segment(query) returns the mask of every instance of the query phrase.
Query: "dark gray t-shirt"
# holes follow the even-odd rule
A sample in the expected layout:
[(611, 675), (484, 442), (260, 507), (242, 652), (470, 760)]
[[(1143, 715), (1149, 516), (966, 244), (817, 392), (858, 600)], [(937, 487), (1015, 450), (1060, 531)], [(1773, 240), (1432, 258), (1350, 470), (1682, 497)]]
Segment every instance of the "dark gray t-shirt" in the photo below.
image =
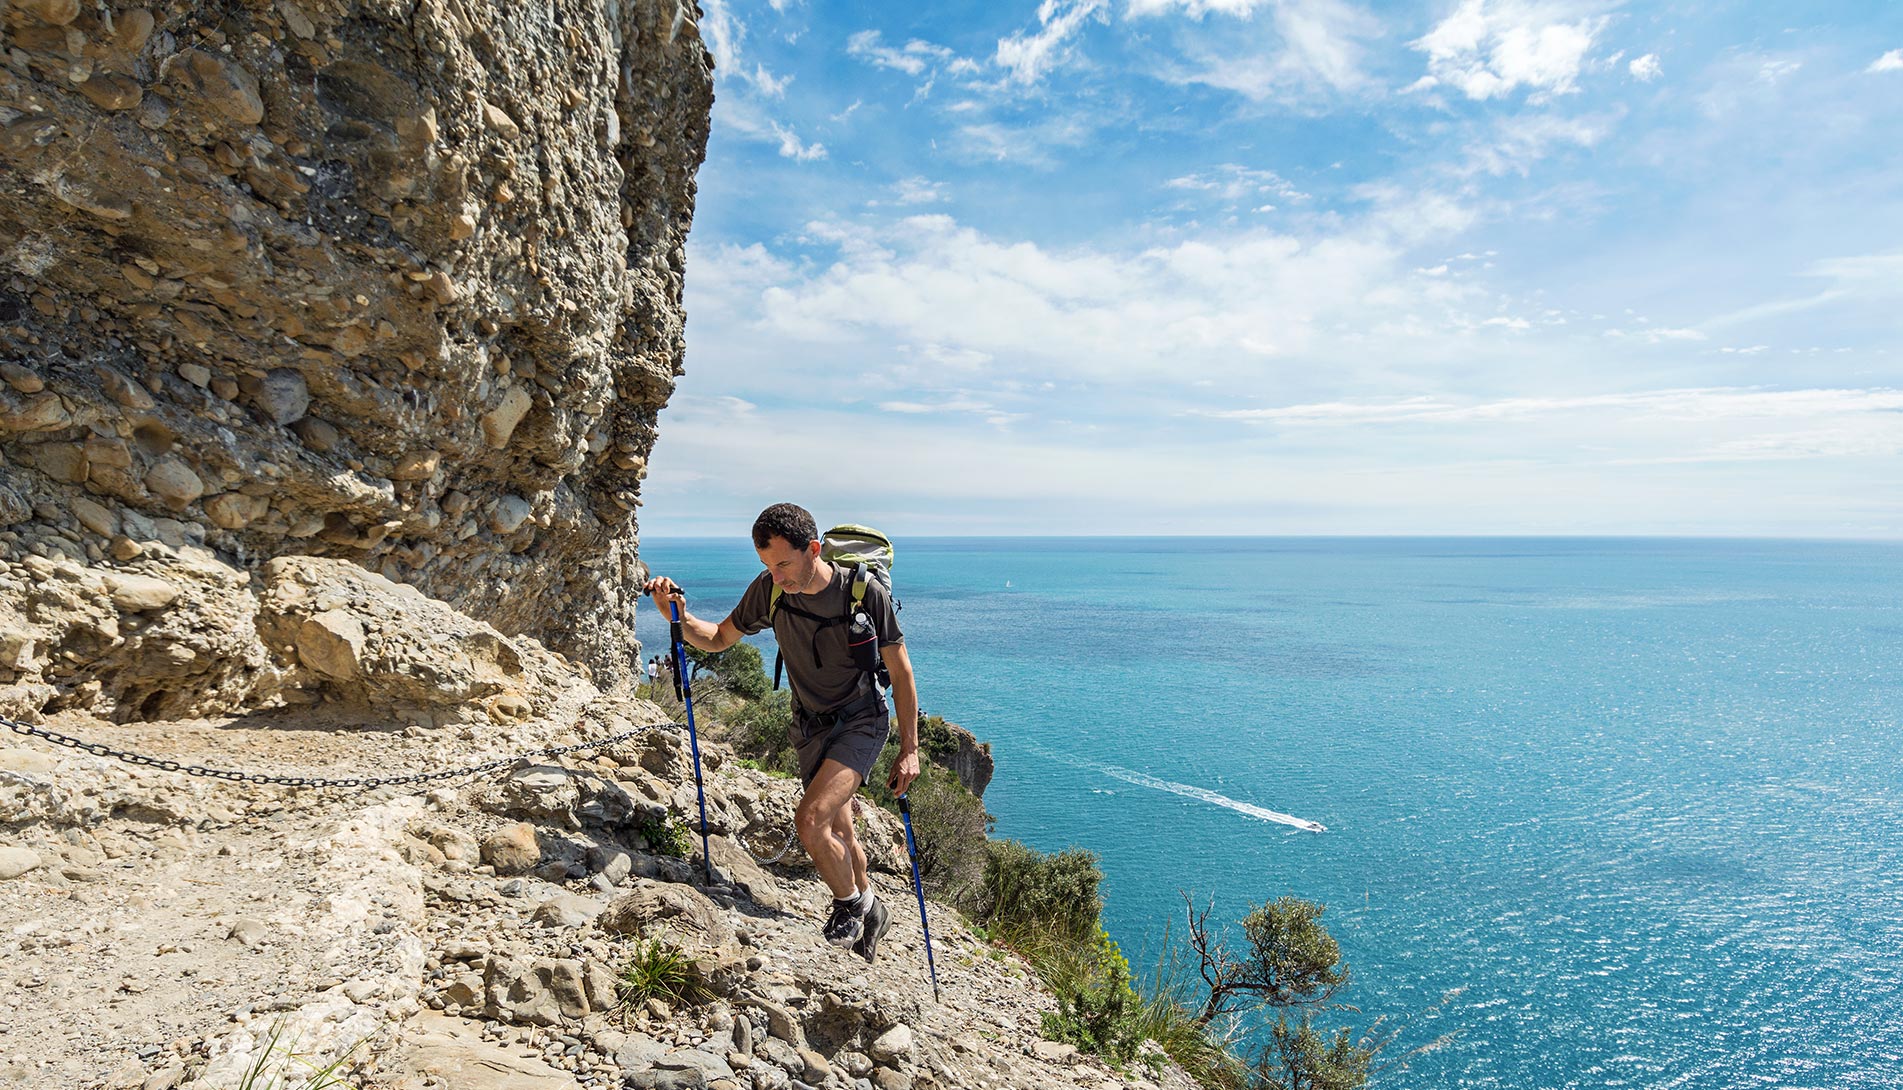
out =
[[(820, 618), (843, 618), (850, 607), (852, 574), (849, 568), (833, 565), (833, 576), (826, 586), (814, 594), (783, 594), (772, 625), (798, 704), (812, 713), (836, 709), (861, 695), (867, 678), (853, 664), (846, 637), (847, 625), (838, 623), (823, 625), (786, 609), (790, 605)], [(766, 629), (773, 580), (763, 571), (750, 585), (728, 619), (742, 634), (753, 634)], [(904, 641), (888, 594), (876, 578), (869, 578), (863, 605), (882, 646)]]

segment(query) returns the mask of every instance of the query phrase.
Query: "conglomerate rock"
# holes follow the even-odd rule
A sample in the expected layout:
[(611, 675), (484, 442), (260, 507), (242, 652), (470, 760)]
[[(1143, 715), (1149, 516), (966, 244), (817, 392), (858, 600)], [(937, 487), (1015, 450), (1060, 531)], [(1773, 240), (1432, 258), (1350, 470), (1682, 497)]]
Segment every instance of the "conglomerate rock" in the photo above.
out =
[[(0, 559), (57, 558), (103, 570), (141, 558), (145, 577), (171, 579), (150, 545), (201, 546), (242, 574), (286, 553), (345, 559), (589, 665), (607, 685), (632, 658), (638, 491), (660, 411), (681, 368), (683, 247), (711, 108), (711, 60), (697, 33), (697, 9), (674, 0), (232, 0), (228, 3), (8, 0), (0, 5)], [(116, 701), (122, 715), (184, 714), (145, 692)], [(102, 679), (77, 670), (45, 683), (64, 694)]]

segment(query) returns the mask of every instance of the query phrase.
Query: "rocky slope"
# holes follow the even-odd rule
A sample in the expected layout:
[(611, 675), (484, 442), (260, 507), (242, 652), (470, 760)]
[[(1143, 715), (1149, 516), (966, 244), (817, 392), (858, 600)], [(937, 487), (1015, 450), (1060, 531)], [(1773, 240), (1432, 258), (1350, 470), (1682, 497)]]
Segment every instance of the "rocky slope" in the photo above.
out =
[[(231, 782), (132, 765), (16, 732), (0, 740), (0, 915), (13, 922), (0, 938), (0, 1085), (224, 1090), (259, 1069), (293, 1087), (341, 1056), (352, 1087), (574, 1090), (579, 1087), (849, 1088), (1182, 1086), (1181, 1077), (1140, 1064), (1123, 1075), (1036, 1034), (1050, 999), (1019, 963), (969, 934), (948, 906), (930, 907), (941, 998), (932, 996), (900, 824), (881, 810), (861, 813), (877, 886), (896, 918), (876, 964), (823, 944), (816, 918), (827, 897), (797, 849), (778, 866), (753, 861), (787, 840), (797, 785), (738, 765), (722, 745), (702, 739), (715, 882), (665, 849), (698, 813), (688, 744), (653, 704), (604, 694), (538, 647), (487, 628), (343, 561), (301, 558), (279, 562), (256, 629), (288, 633), (301, 658), (290, 674), (315, 677), (325, 696), (239, 717), (116, 724), (72, 708), (37, 727), (186, 764), (295, 776), (394, 776), (496, 763), (483, 774), (361, 790)], [(615, 977), (654, 939), (681, 949), (708, 990), (698, 1002), (625, 1004)], [(510, 756), (614, 738), (566, 753)], [(475, 648), (453, 669), (445, 653)]]
[[(707, 134), (712, 62), (697, 33), (697, 8), (670, 0), (232, 0), (228, 1), (12, 0), (0, 5), (0, 557), (130, 562), (146, 540), (203, 546), (243, 575), (286, 553), (343, 558), (418, 589), (508, 633), (527, 633), (613, 682), (632, 658), (635, 506), (657, 416), (681, 367), (683, 246)], [(97, 681), (96, 709), (121, 719), (232, 712), (270, 702), (269, 676), (244, 663), (193, 706), (117, 691), (89, 636), (26, 647), (18, 629), (4, 634), (15, 672), (46, 676), (70, 703)]]

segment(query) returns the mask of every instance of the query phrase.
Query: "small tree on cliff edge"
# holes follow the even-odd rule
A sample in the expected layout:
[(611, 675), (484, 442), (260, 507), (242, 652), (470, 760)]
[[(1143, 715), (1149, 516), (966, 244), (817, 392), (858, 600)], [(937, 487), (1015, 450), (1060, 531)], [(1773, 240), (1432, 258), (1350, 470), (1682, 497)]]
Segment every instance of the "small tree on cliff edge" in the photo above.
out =
[(1287, 896), (1255, 908), (1241, 921), (1250, 947), (1246, 955), (1236, 956), (1207, 926), (1208, 906), (1198, 913), (1186, 892), (1191, 946), (1200, 960), (1201, 973), (1210, 993), (1197, 1022), (1205, 1027), (1218, 1016), (1264, 1006), (1313, 1010), (1326, 1008), (1349, 980), (1348, 968), (1341, 963), (1339, 946), (1319, 920), (1325, 910), (1321, 905)]
[(1341, 962), (1339, 946), (1320, 921), (1324, 906), (1289, 896), (1252, 909), (1242, 922), (1249, 951), (1239, 956), (1206, 926), (1210, 908), (1197, 912), (1189, 894), (1185, 893), (1191, 944), (1210, 992), (1196, 1023), (1206, 1027), (1215, 1018), (1267, 1007), (1300, 1010), (1299, 1021), (1279, 1013), (1268, 1043), (1254, 1065), (1254, 1086), (1261, 1090), (1355, 1090), (1366, 1082), (1374, 1055), (1384, 1043), (1357, 1042), (1346, 1028), (1336, 1030), (1331, 1041), (1312, 1026), (1313, 1013), (1334, 1006), (1333, 999), (1350, 981), (1347, 966)]

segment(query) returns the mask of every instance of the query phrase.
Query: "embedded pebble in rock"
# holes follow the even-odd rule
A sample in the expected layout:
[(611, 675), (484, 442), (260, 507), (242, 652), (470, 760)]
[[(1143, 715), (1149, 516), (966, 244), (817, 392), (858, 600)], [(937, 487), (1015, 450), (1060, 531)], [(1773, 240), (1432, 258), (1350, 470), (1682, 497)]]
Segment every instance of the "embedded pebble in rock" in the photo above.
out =
[(107, 575), (105, 581), (110, 590), (112, 602), (120, 609), (130, 613), (136, 613), (162, 609), (177, 599), (180, 593), (179, 588), (162, 579), (139, 575), (114, 573)]

